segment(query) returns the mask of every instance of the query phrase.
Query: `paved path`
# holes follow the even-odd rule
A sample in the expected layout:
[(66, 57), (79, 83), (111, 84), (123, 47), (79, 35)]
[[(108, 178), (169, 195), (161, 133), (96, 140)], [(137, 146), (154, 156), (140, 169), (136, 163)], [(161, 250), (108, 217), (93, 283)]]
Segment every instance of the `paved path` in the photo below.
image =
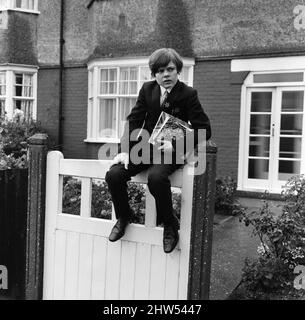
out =
[[(258, 237), (251, 236), (252, 231), (251, 227), (247, 227), (239, 221), (238, 217), (218, 215), (215, 215), (214, 223), (213, 236), (212, 261), (210, 295), (210, 299), (215, 300), (225, 300), (228, 296), (238, 284), (240, 282), (245, 258), (251, 258), (255, 259), (257, 256), (257, 248), (260, 243)], [(256, 199), (244, 199), (242, 205), (247, 206), (247, 210), (250, 211), (257, 210), (257, 208), (261, 206), (261, 202)], [(272, 204), (274, 211), (280, 211), (277, 202), (272, 202)]]

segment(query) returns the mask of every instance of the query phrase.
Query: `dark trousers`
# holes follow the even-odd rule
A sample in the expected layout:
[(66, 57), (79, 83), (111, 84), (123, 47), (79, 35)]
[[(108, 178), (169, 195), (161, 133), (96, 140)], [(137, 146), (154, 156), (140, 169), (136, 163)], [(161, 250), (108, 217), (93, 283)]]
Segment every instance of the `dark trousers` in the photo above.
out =
[(128, 201), (127, 186), (127, 182), (131, 180), (131, 177), (136, 175), (144, 170), (148, 170), (148, 187), (150, 192), (155, 198), (157, 214), (157, 224), (163, 223), (168, 224), (172, 223), (173, 217), (172, 198), (170, 181), (168, 177), (177, 169), (183, 165), (179, 164), (140, 164), (136, 165), (131, 163), (126, 171), (123, 164), (116, 164), (112, 166), (106, 174), (105, 180), (107, 182), (114, 206), (116, 218), (124, 218), (129, 219), (131, 214), (130, 207)]

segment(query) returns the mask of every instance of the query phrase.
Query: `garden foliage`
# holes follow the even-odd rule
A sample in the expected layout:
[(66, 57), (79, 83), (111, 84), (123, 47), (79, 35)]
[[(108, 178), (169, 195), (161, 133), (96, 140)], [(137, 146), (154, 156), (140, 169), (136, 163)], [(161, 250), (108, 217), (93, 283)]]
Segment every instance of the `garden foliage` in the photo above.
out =
[(27, 154), (28, 144), (27, 139), (31, 136), (38, 132), (44, 132), (42, 128), (34, 121), (28, 122), (18, 123), (11, 121), (0, 119), (0, 170), (19, 168), (24, 168), (28, 167), (28, 163)]
[[(110, 192), (109, 194), (107, 183), (105, 181), (97, 180), (92, 180), (92, 187), (91, 216), (96, 218), (111, 219), (112, 204)], [(66, 213), (80, 215), (81, 188), (81, 181), (74, 177), (64, 177), (63, 190), (63, 212)], [(145, 189), (143, 185), (138, 183), (128, 182), (128, 189), (129, 203), (134, 215), (132, 221), (134, 223), (145, 224)], [(173, 207), (179, 218), (181, 203), (181, 194), (177, 192), (173, 192), (172, 198), (173, 202)]]
[(215, 204), (215, 212), (220, 214), (229, 215), (238, 215), (242, 210), (242, 206), (238, 203), (236, 195), (237, 184), (235, 180), (230, 176), (226, 176), (224, 177), (220, 177), (216, 179), (216, 183)]
[(256, 297), (265, 293), (289, 289), (293, 289), (293, 281), (295, 277), (294, 268), (298, 265), (305, 265), (305, 176), (300, 175), (292, 178), (288, 181), (282, 194), (284, 202), (281, 213), (277, 215), (270, 210), (270, 206), (268, 202), (264, 200), (261, 208), (257, 211), (242, 214), (239, 219), (244, 222), (246, 226), (252, 226), (254, 235), (259, 237), (261, 244), (258, 249), (259, 257), (256, 261), (246, 260), (244, 269), (242, 282), (246, 285), (247, 289)]

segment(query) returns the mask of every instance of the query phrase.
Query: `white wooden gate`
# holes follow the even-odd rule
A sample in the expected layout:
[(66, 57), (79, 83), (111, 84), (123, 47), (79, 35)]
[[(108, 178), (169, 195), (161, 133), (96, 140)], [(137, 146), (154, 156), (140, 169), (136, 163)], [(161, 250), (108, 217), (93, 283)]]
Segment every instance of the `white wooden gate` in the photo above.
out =
[[(172, 187), (182, 187), (180, 230), (180, 240), (175, 250), (169, 254), (164, 253), (162, 244), (163, 228), (155, 227), (156, 215), (154, 200), (146, 187), (146, 199), (145, 225), (131, 224), (127, 227), (124, 237), (116, 242), (109, 242), (108, 237), (115, 222), (113, 213), (113, 220), (107, 220), (90, 217), (91, 207), (91, 185), (92, 179), (103, 179), (110, 166), (110, 161), (98, 160), (84, 160), (64, 159), (62, 154), (57, 151), (53, 151), (48, 154), (47, 165), (47, 178), (46, 201), (44, 268), (43, 299), (129, 299), (187, 299), (191, 219), (193, 191), (193, 167), (188, 165), (174, 173), (170, 178)], [(74, 215), (62, 213), (63, 176), (75, 176), (81, 178), (81, 206), (80, 215)], [(147, 183), (146, 173), (141, 173), (132, 179), (132, 182)]]

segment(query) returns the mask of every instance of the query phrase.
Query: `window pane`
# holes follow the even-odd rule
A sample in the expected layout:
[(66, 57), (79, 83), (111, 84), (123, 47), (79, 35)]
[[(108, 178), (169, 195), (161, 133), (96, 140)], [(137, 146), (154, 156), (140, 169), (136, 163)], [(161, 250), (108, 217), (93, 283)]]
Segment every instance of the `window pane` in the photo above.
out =
[(15, 74), (15, 90), (14, 95), (17, 96), (32, 97), (33, 95), (33, 75), (25, 74)]
[(304, 91), (283, 91), (282, 94), (282, 111), (284, 112), (303, 111), (303, 103)]
[(32, 82), (33, 76), (31, 75), (24, 74), (23, 77), (23, 84), (26, 86), (32, 86), (33, 83)]
[(93, 116), (94, 112), (93, 111), (93, 98), (90, 98), (89, 101), (88, 109), (89, 107), (88, 114), (88, 118), (90, 122), (89, 127), (89, 133), (88, 133), (90, 138), (94, 137), (93, 126), (95, 119)]
[(108, 92), (108, 83), (106, 82), (101, 82), (100, 87), (100, 94), (107, 94)]
[(22, 86), (15, 86), (15, 96), (22, 96)]
[(5, 85), (6, 74), (4, 73), (0, 73), (0, 85)]
[(251, 107), (251, 112), (271, 112), (272, 92), (252, 92)]
[(88, 79), (89, 83), (88, 84), (88, 97), (91, 98), (93, 97), (93, 70), (90, 70), (89, 72)]
[(270, 138), (268, 137), (250, 137), (249, 150), (249, 156), (262, 157), (269, 157), (269, 152)]
[(5, 113), (5, 101), (4, 100), (0, 100), (0, 117), (4, 117)]
[(130, 68), (130, 75), (129, 79), (132, 80), (137, 80), (138, 76), (138, 68), (132, 67), (134, 68)]
[(291, 176), (300, 174), (300, 161), (294, 161), (284, 160), (280, 160), (279, 163), (279, 170), (278, 179), (281, 180), (288, 180)]
[(268, 179), (269, 173), (269, 160), (261, 159), (249, 159), (249, 167), (248, 178), (253, 179)]
[(137, 94), (137, 82), (133, 81), (131, 82), (130, 83), (129, 89), (129, 94)]
[(31, 100), (27, 100), (15, 99), (14, 102), (14, 109), (16, 109), (17, 108), (22, 110), (24, 114), (24, 119), (27, 121), (31, 120), (33, 116), (33, 101)]
[(116, 100), (114, 99), (100, 99), (99, 108), (99, 137), (115, 138), (116, 136)]
[(108, 81), (108, 69), (101, 69), (101, 81)]
[(24, 4), (24, 0), (23, 1), (21, 0), (15, 0), (15, 4), (16, 8), (21, 8), (22, 6), (22, 1)]
[(130, 112), (132, 108), (135, 104), (136, 102), (136, 98), (120, 98), (119, 101), (119, 116), (120, 114), (119, 122), (120, 120), (119, 129), (119, 136), (120, 138), (123, 133), (124, 121), (126, 121), (126, 119)]
[(4, 85), (0, 85), (0, 96), (4, 96), (6, 93), (6, 87)]
[(151, 80), (151, 73), (149, 67), (140, 67), (140, 79), (141, 83)]
[(128, 94), (128, 80), (129, 68), (121, 68), (120, 71), (120, 88), (119, 93), (122, 94)]
[(2, 95), (3, 97), (6, 93), (6, 85), (5, 87), (6, 81), (6, 73), (0, 73), (0, 96)]
[(100, 72), (100, 80), (101, 78), (100, 85), (100, 94), (116, 94), (117, 87), (116, 83), (117, 73), (117, 69), (101, 69)]
[(109, 92), (107, 93), (112, 94), (116, 94), (117, 83), (115, 82), (109, 82)]
[(183, 82), (187, 84), (189, 83), (189, 78), (188, 73), (189, 75), (189, 69), (191, 68), (187, 67), (183, 67), (183, 68), (179, 76), (179, 79)]
[(109, 81), (117, 81), (117, 69), (109, 69)]
[(18, 85), (16, 84), (22, 85), (23, 81), (23, 75), (21, 74), (15, 74), (15, 84)]
[(281, 127), (280, 134), (291, 135), (302, 135), (302, 129), (303, 115), (301, 114), (282, 114), (281, 117)]
[(279, 156), (282, 158), (301, 158), (301, 138), (285, 138), (281, 137), (280, 140), (280, 152)]
[(269, 115), (260, 114), (258, 115), (253, 114), (251, 115), (250, 128), (250, 133), (253, 134), (263, 134), (270, 135), (270, 126), (271, 116)]

